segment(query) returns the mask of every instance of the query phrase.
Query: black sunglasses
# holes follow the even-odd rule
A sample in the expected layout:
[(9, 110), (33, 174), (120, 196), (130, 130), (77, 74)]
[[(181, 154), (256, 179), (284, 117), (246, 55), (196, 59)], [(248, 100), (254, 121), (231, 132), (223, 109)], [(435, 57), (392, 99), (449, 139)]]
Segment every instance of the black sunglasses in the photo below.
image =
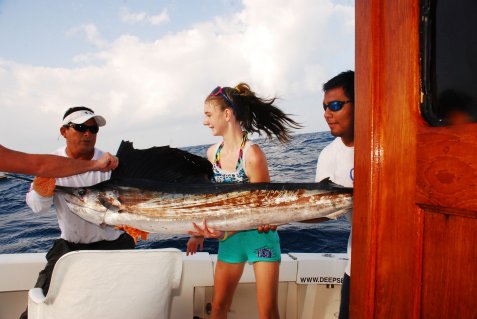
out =
[(88, 130), (93, 134), (94, 134), (98, 133), (99, 129), (100, 128), (96, 125), (92, 125), (90, 126), (83, 124), (78, 124), (70, 123), (66, 125), (63, 126), (66, 127), (71, 127), (77, 131), (83, 133), (87, 131)]
[(345, 104), (352, 102), (351, 100), (346, 100), (348, 101), (333, 101), (327, 104), (323, 103), (323, 107), (326, 112), (327, 107), (328, 108), (332, 111), (335, 112), (341, 110)]

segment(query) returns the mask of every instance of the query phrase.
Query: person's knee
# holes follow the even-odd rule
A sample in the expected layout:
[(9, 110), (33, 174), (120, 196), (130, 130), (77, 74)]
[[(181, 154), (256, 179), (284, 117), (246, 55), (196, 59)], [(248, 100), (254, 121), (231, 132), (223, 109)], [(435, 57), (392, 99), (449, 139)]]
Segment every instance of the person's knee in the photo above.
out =
[(229, 306), (230, 306), (231, 302), (232, 301), (228, 299), (230, 298), (221, 298), (216, 296), (213, 300), (213, 307), (214, 305), (221, 308), (223, 308)]

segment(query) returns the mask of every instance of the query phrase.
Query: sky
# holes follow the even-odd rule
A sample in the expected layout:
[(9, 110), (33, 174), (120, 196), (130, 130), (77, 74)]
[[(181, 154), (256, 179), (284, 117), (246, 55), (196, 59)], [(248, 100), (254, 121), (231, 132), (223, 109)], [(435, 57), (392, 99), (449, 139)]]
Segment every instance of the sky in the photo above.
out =
[(106, 118), (108, 124), (98, 132), (97, 147), (115, 154), (121, 140), (129, 140), (138, 148), (167, 145), (181, 147), (219, 142), (203, 124), (203, 101), (216, 86), (233, 86), (244, 81), (262, 98), (278, 97), (276, 105), (304, 126), (296, 134), (329, 130), (322, 114), (323, 83), (340, 72), (354, 68), (354, 0), (348, 0), (136, 0), (0, 0), (0, 145), (17, 150), (35, 153), (48, 153), (66, 144), (59, 132), (64, 111), (73, 106), (87, 106)]

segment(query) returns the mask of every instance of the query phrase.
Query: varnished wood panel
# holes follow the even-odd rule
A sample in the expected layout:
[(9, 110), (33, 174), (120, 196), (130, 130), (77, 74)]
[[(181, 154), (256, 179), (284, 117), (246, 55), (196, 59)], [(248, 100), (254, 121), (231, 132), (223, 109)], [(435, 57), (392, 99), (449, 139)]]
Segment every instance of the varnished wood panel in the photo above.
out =
[(355, 177), (351, 295), (351, 318), (418, 318), (420, 310), (420, 289), (421, 275), (422, 235), (422, 212), (415, 202), (417, 125), (419, 121), (419, 88), (418, 1), (394, 1), (364, 0), (356, 2), (356, 100)]
[(418, 143), (418, 167), (416, 201), (420, 204), (445, 208), (449, 209), (456, 214), (477, 218), (477, 123), (456, 127), (422, 127), (419, 132)]
[(376, 248), (377, 214), (372, 212), (372, 207), (376, 200), (378, 192), (378, 185), (371, 182), (376, 178), (372, 175), (379, 170), (379, 163), (374, 157), (380, 153), (372, 150), (380, 148), (374, 145), (379, 143), (379, 137), (373, 139), (373, 135), (379, 133), (372, 130), (374, 118), (378, 117), (377, 110), (371, 107), (374, 92), (378, 91), (378, 83), (369, 81), (369, 78), (375, 77), (378, 73), (375, 69), (370, 67), (378, 50), (372, 48), (379, 45), (372, 41), (373, 30), (380, 25), (374, 18), (371, 6), (371, 1), (356, 1), (356, 58), (355, 81), (355, 161), (354, 202), (352, 227), (353, 231), (352, 252), (352, 276), (350, 308), (350, 318), (373, 318), (376, 268)]
[(422, 297), (421, 318), (477, 318), (477, 309), (475, 301), (477, 294), (477, 250), (476, 246), (477, 240), (477, 232), (473, 231), (477, 228), (477, 219), (458, 216), (439, 211), (427, 210), (425, 214)]

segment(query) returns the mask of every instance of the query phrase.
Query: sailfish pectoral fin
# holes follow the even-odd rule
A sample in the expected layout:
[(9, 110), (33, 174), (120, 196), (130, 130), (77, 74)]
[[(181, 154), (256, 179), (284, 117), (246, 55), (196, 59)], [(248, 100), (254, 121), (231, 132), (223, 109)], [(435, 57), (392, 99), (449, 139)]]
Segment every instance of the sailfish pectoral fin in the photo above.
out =
[(136, 245), (140, 236), (142, 241), (146, 240), (149, 233), (132, 227), (125, 225), (121, 225), (123, 226), (117, 226), (114, 228), (121, 230), (122, 230), (128, 234), (134, 239), (135, 243)]

